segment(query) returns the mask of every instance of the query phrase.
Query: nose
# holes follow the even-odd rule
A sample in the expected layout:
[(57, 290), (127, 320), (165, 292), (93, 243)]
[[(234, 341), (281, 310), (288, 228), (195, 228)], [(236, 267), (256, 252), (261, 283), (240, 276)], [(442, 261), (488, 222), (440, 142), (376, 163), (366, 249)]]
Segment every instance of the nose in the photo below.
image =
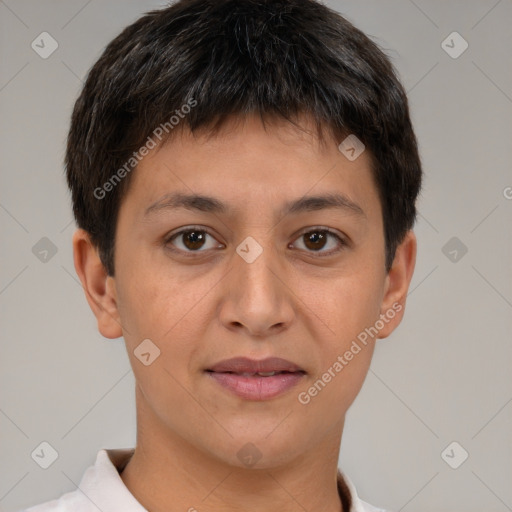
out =
[(236, 252), (233, 256), (233, 267), (226, 277), (224, 284), (222, 301), (220, 309), (220, 321), (228, 330), (245, 331), (249, 335), (255, 337), (265, 337), (274, 335), (288, 328), (292, 321), (295, 313), (293, 307), (294, 295), (287, 277), (284, 262), (279, 260), (279, 256), (270, 248), (265, 247), (255, 260), (245, 259)]

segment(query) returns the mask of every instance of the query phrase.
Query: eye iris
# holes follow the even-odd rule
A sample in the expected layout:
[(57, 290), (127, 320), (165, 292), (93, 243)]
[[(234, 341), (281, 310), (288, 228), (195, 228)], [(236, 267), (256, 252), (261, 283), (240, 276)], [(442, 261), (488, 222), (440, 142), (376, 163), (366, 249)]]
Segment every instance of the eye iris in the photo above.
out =
[[(205, 241), (205, 231), (192, 230), (183, 233), (181, 236), (184, 244), (189, 250), (196, 250), (202, 247)], [(306, 247), (311, 250), (316, 251), (320, 250), (325, 246), (327, 239), (327, 232), (323, 231), (313, 231), (303, 235)]]
[(189, 249), (197, 249), (201, 247), (204, 243), (205, 235), (204, 237), (204, 232), (198, 231), (190, 231), (183, 234), (184, 245)]
[[(325, 246), (326, 238), (327, 238), (324, 232), (319, 231), (315, 231), (304, 235), (305, 243), (306, 247), (313, 250), (317, 250), (322, 248)], [(310, 247), (310, 243), (312, 244)]]

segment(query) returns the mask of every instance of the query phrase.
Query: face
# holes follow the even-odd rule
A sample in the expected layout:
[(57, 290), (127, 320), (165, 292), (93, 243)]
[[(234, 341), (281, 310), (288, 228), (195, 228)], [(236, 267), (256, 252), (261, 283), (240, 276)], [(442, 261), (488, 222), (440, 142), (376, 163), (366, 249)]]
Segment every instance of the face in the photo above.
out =
[[(383, 222), (377, 190), (373, 181), (367, 151), (352, 161), (339, 151), (336, 140), (322, 146), (316, 138), (283, 121), (263, 126), (256, 117), (230, 122), (214, 137), (184, 132), (143, 159), (136, 170), (119, 212), (115, 252), (115, 277), (108, 278), (115, 301), (115, 311), (125, 339), (143, 407), (155, 429), (182, 438), (204, 453), (237, 466), (245, 464), (242, 455), (254, 444), (262, 456), (256, 467), (272, 467), (311, 449), (334, 433), (341, 434), (345, 413), (359, 391), (369, 367), (376, 338), (387, 336), (400, 320), (402, 306), (395, 302), (401, 291), (393, 291), (392, 274), (386, 274)], [(136, 355), (145, 352), (146, 366)], [(266, 375), (253, 375), (258, 369)]]

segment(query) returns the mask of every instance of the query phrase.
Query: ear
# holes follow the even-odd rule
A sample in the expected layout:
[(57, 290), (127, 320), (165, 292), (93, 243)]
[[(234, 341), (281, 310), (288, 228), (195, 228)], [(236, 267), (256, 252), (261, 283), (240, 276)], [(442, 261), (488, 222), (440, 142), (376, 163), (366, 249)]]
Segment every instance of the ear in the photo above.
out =
[(74, 233), (73, 240), (74, 266), (79, 277), (90, 307), (96, 317), (99, 331), (104, 337), (112, 339), (122, 336), (122, 329), (117, 304), (115, 279), (107, 274), (106, 270), (101, 261), (96, 247), (92, 244), (89, 234), (81, 228)]
[(405, 311), (405, 306), (407, 294), (412, 277), (416, 261), (417, 243), (416, 238), (412, 230), (407, 232), (403, 241), (397, 248), (392, 266), (386, 277), (383, 300), (381, 305), (380, 318), (384, 321), (385, 327), (379, 331), (378, 338), (385, 338), (391, 334), (401, 322)]

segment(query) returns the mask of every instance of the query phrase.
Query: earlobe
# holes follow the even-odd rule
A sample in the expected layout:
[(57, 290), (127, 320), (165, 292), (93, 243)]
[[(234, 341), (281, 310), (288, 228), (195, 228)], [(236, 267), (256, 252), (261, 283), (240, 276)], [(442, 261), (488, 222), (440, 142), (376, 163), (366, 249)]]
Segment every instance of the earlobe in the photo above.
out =
[(379, 333), (378, 338), (385, 338), (390, 335), (393, 331), (400, 323), (404, 315), (406, 299), (412, 277), (414, 270), (416, 260), (417, 244), (416, 238), (412, 230), (407, 232), (403, 241), (397, 248), (392, 266), (386, 277), (386, 282), (380, 315), (383, 320), (387, 320), (384, 327)]
[(112, 339), (122, 336), (122, 328), (118, 309), (114, 277), (109, 277), (101, 261), (96, 247), (91, 243), (89, 233), (79, 228), (73, 235), (74, 266), (79, 277), (89, 305), (97, 319), (98, 329), (104, 337)]

